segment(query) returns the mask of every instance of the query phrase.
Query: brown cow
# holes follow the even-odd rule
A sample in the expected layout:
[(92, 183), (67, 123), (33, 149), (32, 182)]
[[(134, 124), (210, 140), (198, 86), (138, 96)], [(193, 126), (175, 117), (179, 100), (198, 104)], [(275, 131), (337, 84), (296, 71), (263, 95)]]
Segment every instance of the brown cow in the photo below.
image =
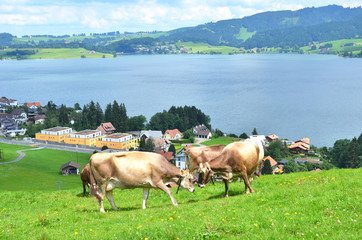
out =
[(252, 193), (253, 191), (250, 185), (258, 165), (264, 156), (264, 150), (262, 145), (257, 143), (253, 141), (246, 141), (244, 142), (236, 142), (232, 143), (225, 147), (220, 156), (217, 157), (209, 162), (211, 170), (207, 169), (205, 174), (199, 174), (199, 182), (201, 183), (200, 187), (204, 187), (206, 183), (208, 183), (212, 177), (216, 174), (221, 176), (225, 185), (225, 197), (228, 197), (228, 193), (229, 183), (232, 179), (236, 177), (240, 177), (244, 180), (246, 193)]
[[(97, 153), (92, 155), (90, 159), (90, 172), (93, 177), (90, 190), (91, 194), (98, 198), (100, 206), (100, 211), (104, 213), (103, 200), (105, 194), (114, 210), (118, 210), (114, 202), (112, 192), (114, 188), (126, 189), (143, 188), (143, 208), (146, 209), (146, 203), (149, 193), (150, 188), (157, 188), (162, 190), (170, 196), (172, 202), (176, 207), (177, 203), (172, 194), (172, 191), (165, 185), (168, 183), (176, 183), (180, 186), (189, 191), (194, 193), (194, 187), (192, 181), (192, 176), (188, 171), (181, 170), (167, 161), (163, 156), (155, 153), (145, 152), (127, 152), (123, 153)], [(98, 190), (94, 189), (95, 185), (98, 185)]]
[(220, 155), (222, 151), (225, 147), (224, 145), (212, 145), (214, 146), (197, 147), (188, 149), (185, 153), (185, 162), (187, 167), (194, 176), (196, 172), (201, 170), (201, 171), (205, 172), (206, 168), (204, 166), (208, 167), (208, 162), (213, 159)]
[(80, 175), (83, 185), (83, 197), (85, 197), (86, 193), (86, 186), (88, 186), (89, 187), (91, 183), (90, 178), (90, 171), (89, 164), (86, 164), (82, 170)]

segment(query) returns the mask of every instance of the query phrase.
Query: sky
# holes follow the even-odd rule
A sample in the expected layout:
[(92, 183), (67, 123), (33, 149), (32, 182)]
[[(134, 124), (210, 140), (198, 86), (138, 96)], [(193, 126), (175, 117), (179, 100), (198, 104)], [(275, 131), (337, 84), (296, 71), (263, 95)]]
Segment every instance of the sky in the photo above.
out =
[(50, 34), (52, 35), (100, 33), (116, 31), (124, 32), (151, 31), (166, 31), (182, 27), (196, 26), (205, 23), (234, 18), (241, 18), (265, 11), (296, 10), (308, 7), (318, 7), (334, 4), (346, 7), (358, 7), (362, 5), (362, 0), (0, 0), (0, 33), (7, 32), (20, 37), (24, 35)]

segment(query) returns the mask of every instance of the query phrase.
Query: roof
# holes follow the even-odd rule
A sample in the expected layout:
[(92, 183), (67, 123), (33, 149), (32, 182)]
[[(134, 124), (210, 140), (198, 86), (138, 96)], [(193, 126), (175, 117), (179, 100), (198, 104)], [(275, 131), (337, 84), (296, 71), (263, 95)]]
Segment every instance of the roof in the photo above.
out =
[(285, 164), (290, 160), (288, 159), (284, 159), (278, 162), (280, 164)]
[(211, 132), (204, 124), (196, 126), (193, 129), (194, 135), (204, 136), (208, 136)]
[(109, 132), (114, 131), (116, 130), (112, 124), (111, 122), (107, 122), (105, 123), (101, 123), (99, 127), (98, 128), (102, 133), (106, 133)]
[(306, 143), (306, 144), (310, 145), (310, 139), (305, 137), (306, 138), (303, 138), (295, 142), (295, 143), (300, 142)]
[(279, 137), (277, 135), (273, 134), (266, 137), (269, 138), (273, 140), (279, 139)]
[(35, 116), (34, 120), (36, 121), (41, 119), (45, 119), (47, 117), (44, 115), (39, 115)]
[(183, 149), (187, 150), (194, 147), (193, 145), (188, 145)]
[(163, 138), (161, 137), (163, 136), (161, 131), (155, 130), (142, 130), (140, 136), (144, 135), (148, 138), (159, 139)]
[(277, 163), (272, 157), (268, 156), (264, 158), (263, 161), (265, 162), (267, 160), (271, 161), (270, 162), (271, 167), (275, 166), (276, 164), (277, 166)]
[(111, 134), (104, 137), (109, 138), (117, 139), (122, 138), (128, 136), (132, 136), (131, 134), (125, 133), (115, 133)]
[(169, 152), (159, 151), (157, 153), (163, 156), (168, 160), (171, 160), (173, 157), (174, 153), (173, 152)]
[(77, 132), (76, 132), (72, 134), (81, 135), (87, 135), (95, 133), (97, 133), (100, 131), (96, 130), (84, 130)]
[(46, 131), (50, 131), (55, 132), (65, 130), (70, 128), (68, 127), (58, 127), (60, 126), (56, 127), (50, 128), (43, 130)]
[(166, 133), (171, 134), (169, 135), (173, 138), (175, 138), (177, 134), (183, 135), (182, 134), (178, 129), (168, 130), (170, 129), (166, 130), (165, 134), (168, 134)]
[(28, 108), (29, 108), (34, 105), (38, 107), (41, 107), (41, 104), (38, 102), (33, 102), (31, 103), (26, 103)]
[(309, 144), (308, 144), (304, 142), (295, 142), (295, 143), (287, 147), (290, 149), (300, 148), (301, 149), (306, 151), (311, 149), (310, 148)]
[(71, 161), (67, 163), (66, 163), (61, 166), (60, 170), (62, 170), (67, 167), (72, 166), (70, 167), (74, 167), (78, 169), (80, 168), (80, 164), (76, 163), (72, 161)]

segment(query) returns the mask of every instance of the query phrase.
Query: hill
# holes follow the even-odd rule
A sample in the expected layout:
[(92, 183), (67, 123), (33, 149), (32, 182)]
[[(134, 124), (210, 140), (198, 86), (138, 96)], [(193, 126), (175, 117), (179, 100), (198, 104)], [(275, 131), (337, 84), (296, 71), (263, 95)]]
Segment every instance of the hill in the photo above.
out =
[[(95, 197), (82, 197), (82, 188), (79, 176), (60, 176), (59, 171), (59, 164), (75, 158), (75, 153), (55, 150), (44, 149), (42, 150), (28, 151), (26, 156), (22, 161), (12, 164), (0, 165), (0, 196), (2, 204), (0, 210), (0, 239), (163, 239), (241, 239), (289, 239), (293, 238), (304, 239), (324, 238), (329, 239), (358, 239), (361, 234), (361, 204), (362, 188), (360, 180), (361, 169), (349, 169), (279, 175), (268, 175), (255, 179), (252, 185), (256, 193), (248, 195), (243, 194), (244, 185), (236, 181), (230, 184), (229, 198), (223, 198), (224, 186), (220, 181), (203, 189), (197, 188), (194, 194), (182, 190), (176, 195), (176, 188), (172, 189), (179, 206), (173, 207), (169, 198), (164, 192), (151, 190), (146, 211), (142, 209), (142, 190), (115, 190), (115, 202), (121, 210), (113, 211), (109, 203), (105, 201), (106, 214), (101, 214)], [(79, 155), (79, 162), (83, 167), (90, 155)], [(64, 181), (60, 191), (55, 181)], [(15, 147), (10, 151), (16, 151)]]

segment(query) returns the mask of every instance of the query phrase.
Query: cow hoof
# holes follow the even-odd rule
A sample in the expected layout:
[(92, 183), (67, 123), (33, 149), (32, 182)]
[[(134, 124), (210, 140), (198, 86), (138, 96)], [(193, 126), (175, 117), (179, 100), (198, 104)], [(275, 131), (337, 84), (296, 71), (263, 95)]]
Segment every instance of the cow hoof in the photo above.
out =
[(223, 196), (226, 198), (228, 198), (228, 195)]
[(105, 213), (105, 210), (104, 209), (100, 209), (101, 214), (102, 213)]

